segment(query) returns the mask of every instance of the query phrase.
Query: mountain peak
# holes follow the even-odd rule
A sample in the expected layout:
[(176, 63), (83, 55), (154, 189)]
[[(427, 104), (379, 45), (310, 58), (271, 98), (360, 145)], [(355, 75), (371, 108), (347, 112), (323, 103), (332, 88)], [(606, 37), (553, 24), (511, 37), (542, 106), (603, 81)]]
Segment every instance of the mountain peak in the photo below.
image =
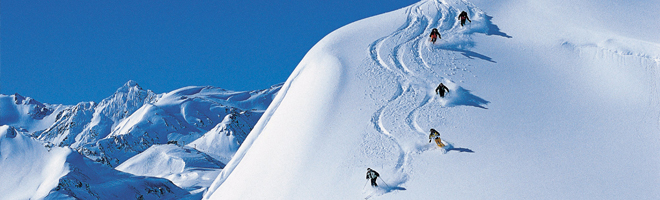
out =
[(130, 80), (126, 82), (122, 87), (140, 87), (137, 82), (133, 80)]
[(17, 104), (17, 105), (22, 103), (25, 98), (26, 97), (24, 97), (17, 93), (16, 92), (13, 96), (14, 100), (14, 103)]
[(122, 87), (118, 88), (116, 92), (126, 93), (127, 92), (134, 88), (134, 89), (141, 90), (143, 89), (138, 85), (138, 83), (137, 82), (133, 80), (130, 80), (126, 82)]
[(15, 104), (18, 105), (22, 104), (25, 105), (32, 104), (44, 106), (39, 102), (30, 97), (25, 97), (17, 93), (13, 94), (15, 95), (10, 95), (13, 97), (14, 101)]

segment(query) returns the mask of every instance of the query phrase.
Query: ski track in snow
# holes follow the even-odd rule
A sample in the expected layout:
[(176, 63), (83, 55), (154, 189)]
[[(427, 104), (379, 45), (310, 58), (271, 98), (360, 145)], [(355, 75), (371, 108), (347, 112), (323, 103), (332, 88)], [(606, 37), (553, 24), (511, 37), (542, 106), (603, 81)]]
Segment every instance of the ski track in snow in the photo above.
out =
[[(413, 144), (405, 144), (400, 141), (412, 141), (408, 137), (425, 137), (428, 129), (421, 127), (417, 120), (422, 109), (437, 98), (433, 86), (447, 79), (434, 70), (443, 70), (440, 65), (432, 64), (430, 60), (434, 57), (451, 58), (440, 60), (452, 62), (443, 66), (448, 67), (462, 65), (459, 63), (455, 63), (452, 55), (457, 52), (450, 47), (441, 47), (446, 41), (446, 36), (466, 34), (459, 33), (460, 25), (456, 18), (461, 10), (450, 6), (445, 1), (434, 1), (429, 5), (425, 2), (420, 2), (409, 7), (406, 11), (408, 17), (404, 24), (391, 34), (375, 41), (369, 46), (369, 53), (372, 60), (376, 65), (395, 75), (397, 90), (390, 99), (373, 114), (372, 120), (373, 126), (377, 131), (396, 144), (399, 154), (394, 170), (399, 178), (391, 181), (394, 188), (406, 182), (408, 174), (411, 155), (433, 149), (419, 141)], [(434, 44), (430, 43), (427, 36), (432, 28), (437, 28), (443, 37)], [(400, 116), (405, 119), (403, 125), (393, 125), (388, 122), (396, 122)], [(461, 1), (469, 10), (475, 11), (472, 4)], [(450, 41), (450, 45), (456, 42), (460, 43), (464, 41)], [(422, 6), (432, 6), (429, 10)], [(448, 70), (456, 70), (456, 66)], [(456, 40), (460, 40), (463, 38), (452, 38)], [(446, 77), (453, 75), (445, 73)], [(421, 95), (424, 98), (415, 98)], [(432, 13), (424, 13), (428, 10)]]

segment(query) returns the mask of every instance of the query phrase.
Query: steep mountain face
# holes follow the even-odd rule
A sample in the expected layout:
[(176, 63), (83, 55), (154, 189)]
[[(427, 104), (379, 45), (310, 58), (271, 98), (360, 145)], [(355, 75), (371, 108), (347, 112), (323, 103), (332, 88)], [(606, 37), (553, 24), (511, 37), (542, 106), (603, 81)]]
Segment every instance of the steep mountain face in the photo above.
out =
[[(333, 31), (311, 48), (284, 85), (276, 98), (205, 195), (206, 199), (514, 199), (657, 199), (660, 195), (660, 152), (656, 150), (660, 143), (660, 44), (613, 34), (607, 30), (593, 28), (581, 19), (600, 19), (601, 13), (584, 14), (580, 12), (566, 13), (565, 10), (582, 11), (574, 5), (602, 5), (610, 10), (619, 8), (616, 4), (588, 0), (482, 1), (483, 8), (464, 0), (423, 0), (405, 8), (355, 22)], [(379, 172), (378, 187), (371, 187), (365, 177), (367, 167)], [(438, 130), (445, 145), (440, 147), (429, 140), (430, 129)], [(434, 90), (441, 82), (449, 88), (447, 95), (441, 98)], [(436, 43), (429, 42), (429, 34), (436, 27), (442, 36)], [(464, 10), (471, 20), (462, 25), (458, 16)], [(655, 6), (653, 1), (641, 1)], [(650, 27), (650, 34), (658, 31)]]
[(112, 96), (103, 100), (95, 107), (95, 111), (89, 123), (82, 132), (79, 137), (76, 138), (76, 143), (70, 145), (71, 147), (76, 148), (85, 144), (97, 141), (102, 138), (106, 137), (115, 126), (122, 120), (128, 117), (145, 104), (149, 104), (154, 102), (158, 99), (160, 95), (157, 95), (151, 91), (142, 89), (135, 81), (129, 81), (115, 92)]
[(69, 146), (76, 148), (85, 144), (92, 143), (107, 136), (118, 123), (130, 115), (145, 104), (153, 102), (159, 96), (149, 90), (143, 90), (135, 81), (129, 81), (121, 87), (111, 96), (103, 100), (99, 103), (89, 102), (80, 103), (63, 111), (58, 114), (57, 121), (50, 127), (44, 131), (35, 134), (35, 137), (58, 146)]

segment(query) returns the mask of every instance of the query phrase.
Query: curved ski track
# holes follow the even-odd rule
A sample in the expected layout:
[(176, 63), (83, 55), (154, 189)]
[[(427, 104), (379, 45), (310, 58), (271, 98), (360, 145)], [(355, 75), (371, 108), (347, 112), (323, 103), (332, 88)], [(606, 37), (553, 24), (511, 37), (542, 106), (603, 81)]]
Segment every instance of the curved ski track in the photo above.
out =
[[(369, 46), (369, 53), (372, 60), (378, 66), (394, 74), (396, 78), (397, 90), (389, 100), (373, 114), (371, 122), (377, 131), (396, 144), (400, 152), (394, 169), (400, 178), (394, 182), (401, 184), (407, 180), (411, 155), (424, 151), (414, 148), (428, 145), (421, 142), (402, 143), (402, 141), (418, 141), (409, 137), (425, 137), (428, 130), (417, 123), (417, 118), (421, 109), (435, 99), (434, 86), (445, 79), (436, 72), (428, 60), (430, 56), (448, 56), (449, 52), (432, 47), (427, 36), (432, 28), (438, 28), (442, 36), (456, 33), (457, 22), (456, 18), (460, 10), (452, 7), (442, 0), (437, 1), (425, 1), (414, 4), (406, 10), (407, 19), (403, 25), (391, 34), (375, 41)], [(401, 131), (401, 127), (391, 131), (387, 126), (398, 126), (385, 123), (384, 120), (396, 121), (397, 115), (384, 115), (388, 110), (405, 115), (404, 128), (410, 130)], [(412, 102), (403, 102), (413, 108), (408, 110), (401, 107), (402, 101), (413, 100)], [(415, 98), (418, 95), (423, 95), (421, 101)], [(424, 55), (424, 51), (432, 51), (428, 55)], [(433, 6), (425, 10), (424, 6)], [(430, 13), (425, 13), (428, 9)], [(439, 13), (431, 13), (436, 11)]]

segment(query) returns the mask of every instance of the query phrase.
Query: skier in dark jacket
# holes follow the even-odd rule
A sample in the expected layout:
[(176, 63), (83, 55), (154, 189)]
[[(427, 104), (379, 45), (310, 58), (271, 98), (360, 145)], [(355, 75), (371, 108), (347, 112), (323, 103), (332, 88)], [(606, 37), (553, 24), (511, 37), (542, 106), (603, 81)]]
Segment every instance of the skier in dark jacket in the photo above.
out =
[(434, 44), (437, 39), (441, 39), (441, 36), (437, 29), (438, 28), (434, 28), (433, 30), (432, 28), (432, 31), (430, 35), (431, 39), (431, 43), (432, 41)]
[(449, 92), (449, 89), (442, 83), (440, 83), (438, 87), (435, 90), (436, 94), (440, 94), (439, 95), (444, 98), (446, 92)]
[(370, 168), (368, 168), (367, 170), (366, 178), (371, 180), (371, 183), (372, 187), (376, 187), (378, 186), (376, 182), (376, 181), (379, 176), (378, 172), (375, 171)]
[(458, 17), (461, 21), (461, 25), (462, 27), (465, 23), (465, 20), (468, 20), (471, 24), (471, 21), (468, 16), (468, 14), (464, 11), (462, 11), (459, 15)]

